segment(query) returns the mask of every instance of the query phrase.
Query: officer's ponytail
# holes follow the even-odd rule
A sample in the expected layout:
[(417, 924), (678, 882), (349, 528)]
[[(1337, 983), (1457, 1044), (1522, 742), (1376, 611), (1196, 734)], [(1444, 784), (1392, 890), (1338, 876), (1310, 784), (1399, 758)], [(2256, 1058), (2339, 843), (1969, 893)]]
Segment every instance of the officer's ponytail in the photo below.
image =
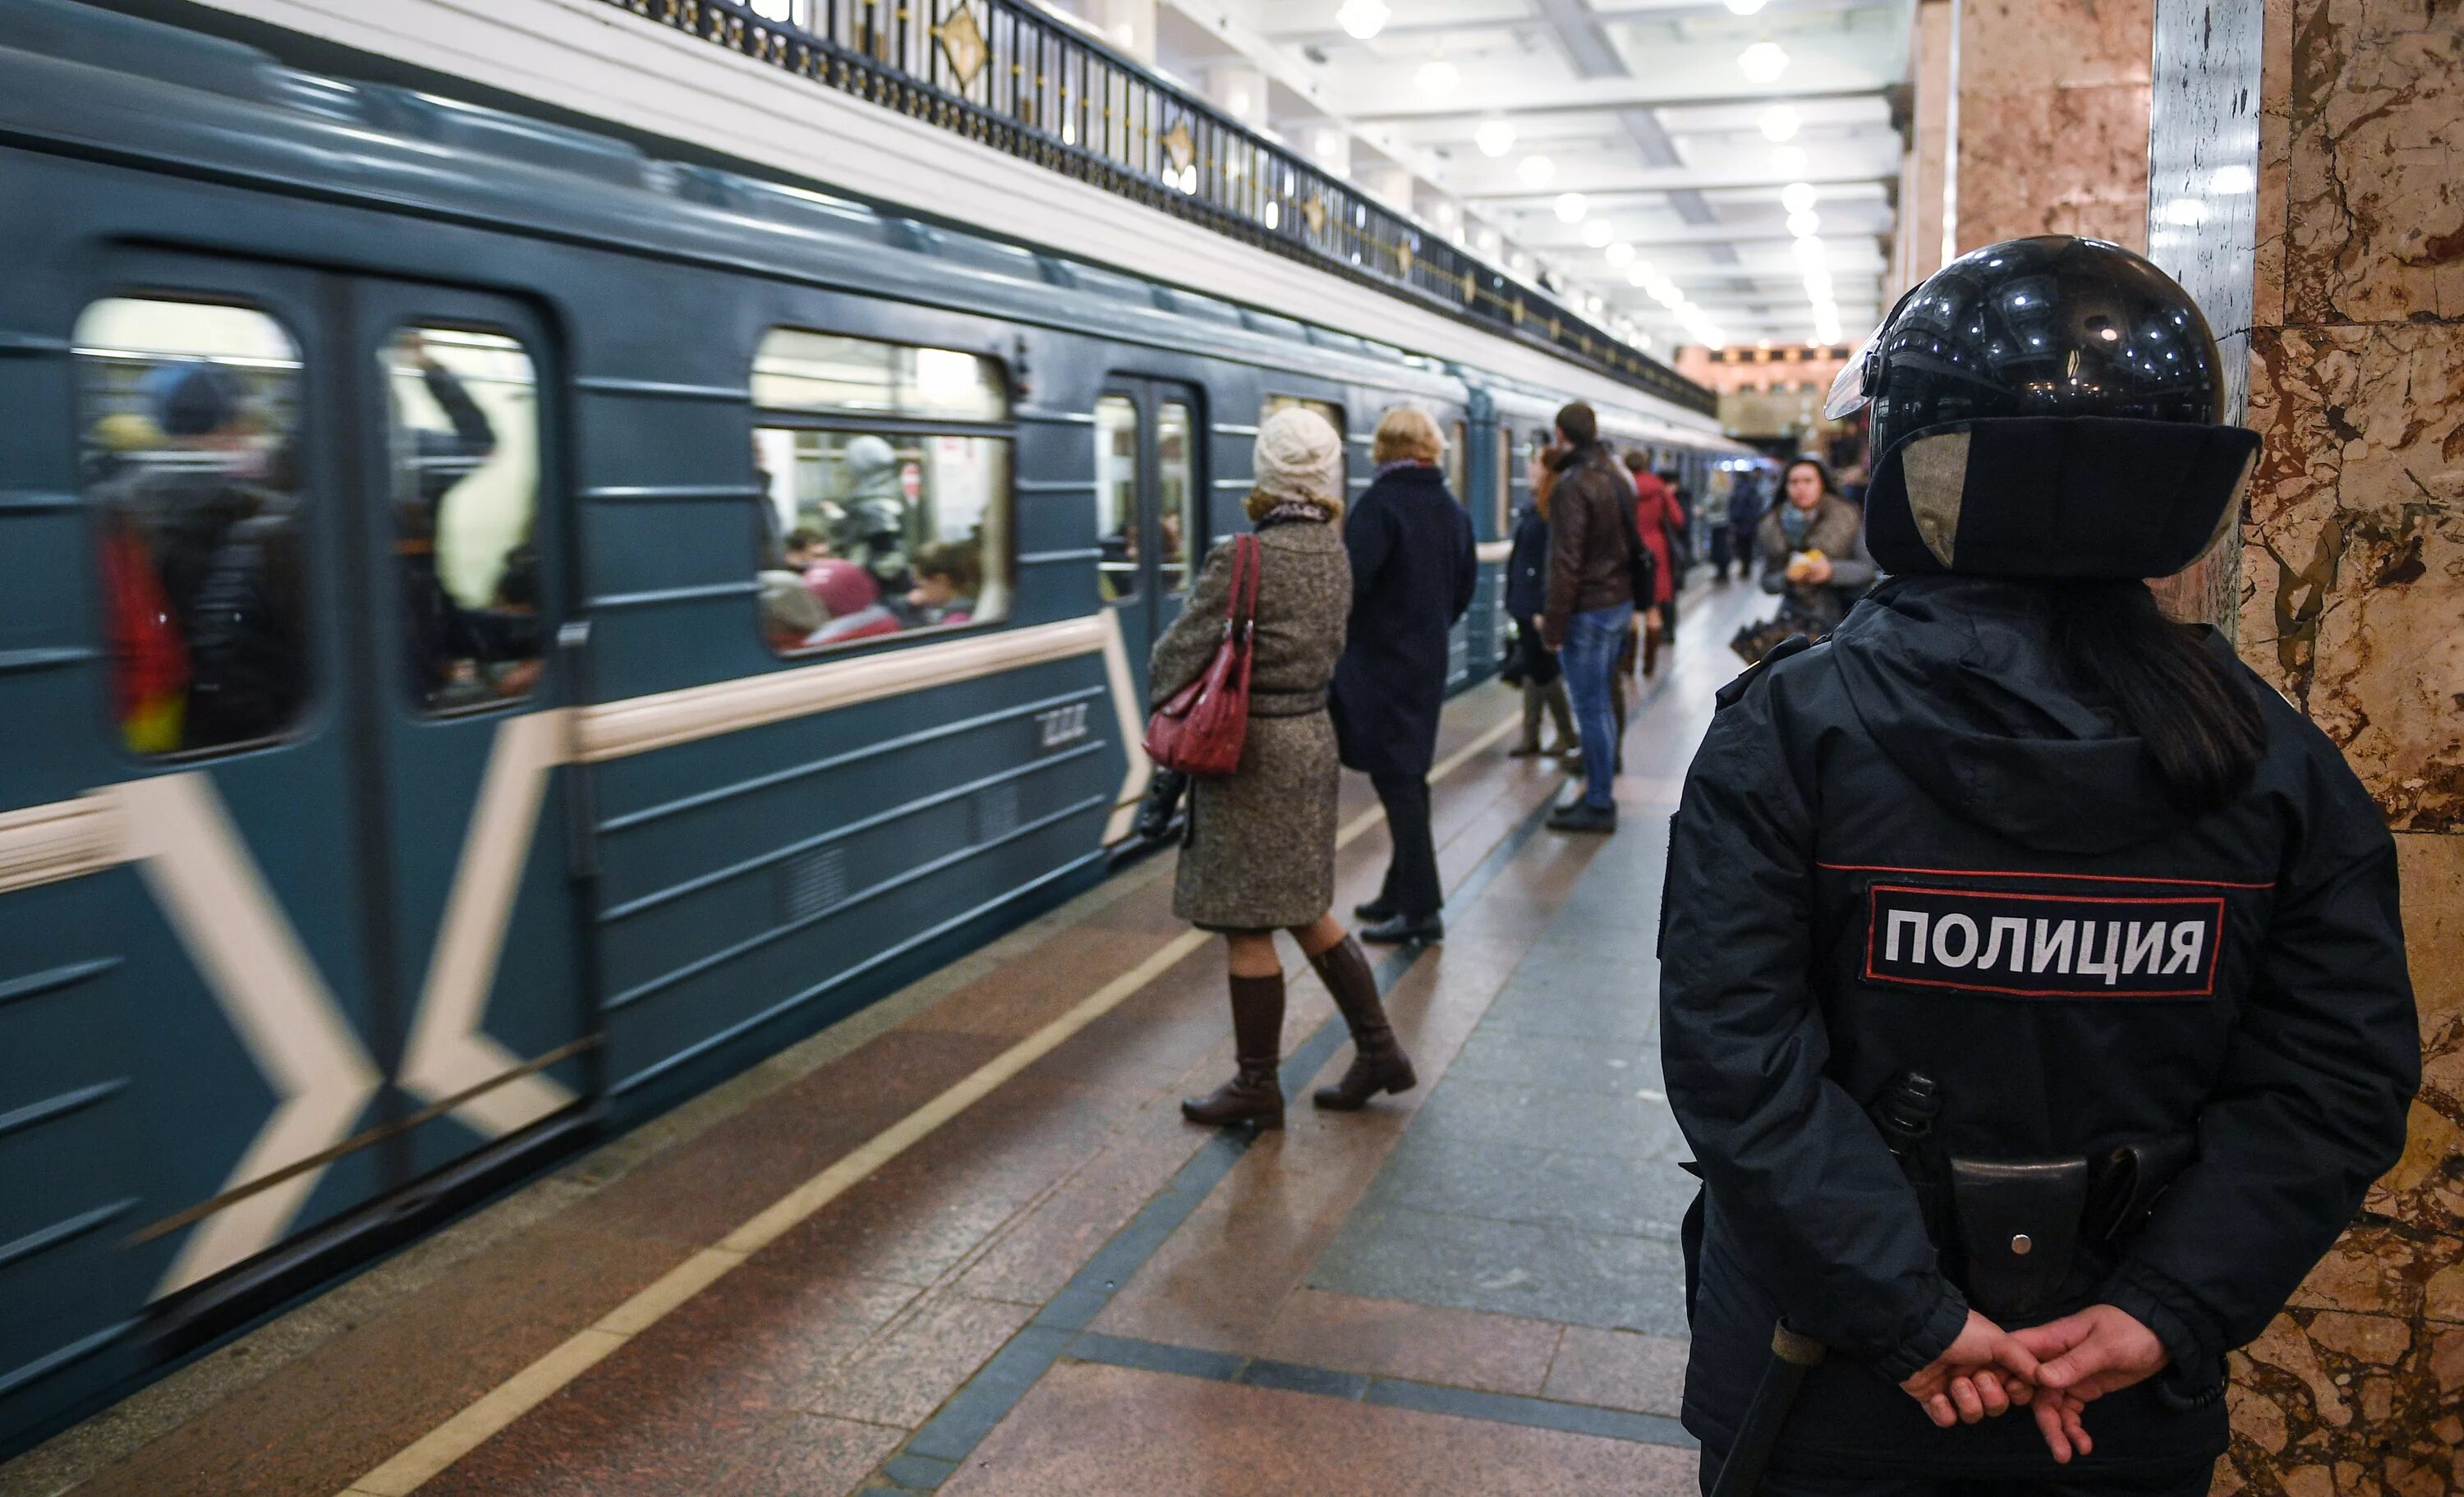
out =
[(2265, 723), (2257, 701), (2233, 670), (2202, 645), (2191, 629), (2166, 619), (2144, 582), (2129, 580), (2063, 583), (2050, 586), (2056, 643), (2061, 668), (2076, 687), (2101, 699), (2131, 733), (2143, 739), (2182, 810), (2199, 815), (2223, 806), (2248, 789), (2265, 747)]

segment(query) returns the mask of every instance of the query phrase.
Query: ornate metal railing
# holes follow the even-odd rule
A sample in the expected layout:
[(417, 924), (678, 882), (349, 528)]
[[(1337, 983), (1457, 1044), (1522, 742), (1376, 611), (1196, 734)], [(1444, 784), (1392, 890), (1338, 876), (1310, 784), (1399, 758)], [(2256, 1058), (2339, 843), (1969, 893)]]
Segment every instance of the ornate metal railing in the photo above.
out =
[(1538, 343), (1685, 408), (1713, 414), (1717, 397), (1555, 301), (1209, 106), (1070, 26), (1012, 0), (606, 0), (611, 4), (760, 61), (860, 97), (1221, 232), (1443, 309), (1485, 328)]

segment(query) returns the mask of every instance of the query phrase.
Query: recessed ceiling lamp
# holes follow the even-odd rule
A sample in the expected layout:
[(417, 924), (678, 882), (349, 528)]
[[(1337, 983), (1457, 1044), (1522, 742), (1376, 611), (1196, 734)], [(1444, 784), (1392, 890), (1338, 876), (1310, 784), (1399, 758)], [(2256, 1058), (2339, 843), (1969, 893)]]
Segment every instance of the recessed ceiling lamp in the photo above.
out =
[(1788, 230), (1793, 237), (1802, 238), (1811, 237), (1818, 232), (1820, 221), (1818, 215), (1810, 210), (1790, 212), (1786, 221)]
[(1454, 63), (1441, 56), (1432, 58), (1420, 65), (1415, 76), (1416, 85), (1421, 95), (1433, 98), (1442, 98), (1453, 93), (1461, 82), (1460, 70)]
[(1605, 256), (1611, 267), (1621, 267), (1630, 264), (1634, 259), (1637, 252), (1630, 243), (1618, 242), (1609, 244), (1606, 248)]
[(1795, 240), (1793, 247), (1796, 259), (1809, 265), (1818, 266), (1824, 262), (1826, 253), (1825, 246), (1818, 237), (1807, 236)]
[(1630, 284), (1639, 289), (1647, 288), (1654, 280), (1654, 272), (1648, 262), (1637, 261), (1627, 271), (1627, 278)]
[(1747, 16), (1758, 13), (1764, 7), (1768, 0), (1725, 0), (1727, 7), (1732, 13), (1742, 16)]
[(1793, 144), (1775, 147), (1771, 153), (1771, 164), (1774, 171), (1779, 174), (1793, 176), (1800, 174), (1807, 168), (1809, 158), (1804, 148)]
[(1784, 103), (1766, 109), (1758, 118), (1757, 123), (1763, 136), (1774, 144), (1792, 141), (1800, 129), (1800, 119), (1793, 108)]
[(1517, 133), (1510, 121), (1501, 118), (1492, 118), (1483, 121), (1474, 131), (1474, 141), (1479, 150), (1485, 156), (1492, 158), (1502, 157), (1514, 146)]
[(1583, 226), (1582, 239), (1587, 246), (1596, 249), (1606, 247), (1615, 237), (1613, 227), (1604, 219), (1592, 219)]
[(1535, 154), (1524, 158), (1516, 168), (1519, 179), (1527, 186), (1535, 188), (1545, 187), (1553, 177), (1555, 168), (1552, 161), (1548, 156)]
[(1583, 194), (1570, 191), (1558, 195), (1553, 204), (1554, 213), (1561, 222), (1572, 224), (1581, 222), (1587, 213), (1588, 204)]
[(1346, 0), (1336, 13), (1336, 19), (1346, 33), (1357, 40), (1369, 40), (1378, 33), (1392, 15), (1392, 10), (1385, 0)]
[(1800, 181), (1788, 184), (1781, 191), (1781, 202), (1790, 213), (1812, 211), (1817, 199), (1815, 189), (1809, 184)]
[[(1776, 81), (1788, 68), (1791, 58), (1774, 41), (1763, 40), (1750, 45), (1737, 56), (1737, 64), (1744, 76), (1751, 82), (1766, 84)], [(1347, 0), (1348, 4), (1360, 4), (1362, 0)]]

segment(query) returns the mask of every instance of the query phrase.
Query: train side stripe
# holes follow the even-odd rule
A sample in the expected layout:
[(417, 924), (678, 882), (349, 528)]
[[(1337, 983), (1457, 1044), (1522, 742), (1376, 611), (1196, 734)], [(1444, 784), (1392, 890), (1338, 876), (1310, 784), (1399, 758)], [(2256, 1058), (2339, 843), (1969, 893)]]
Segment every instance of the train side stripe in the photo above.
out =
[[(529, 855), (549, 774), (566, 756), (570, 721), (564, 709), (507, 717), (496, 730), (402, 1065), (401, 1085), (431, 1105), (467, 1092), (521, 1067), (523, 1062), (482, 1030), (519, 881)], [(573, 1103), (570, 1089), (534, 1070), (481, 1092), (454, 1110), (451, 1115), (491, 1137), (502, 1137)]]
[[(205, 771), (194, 771), (126, 782), (108, 792), (121, 808), (126, 848), (251, 1056), (280, 1100), (227, 1179), (233, 1190), (331, 1148), (346, 1137), (384, 1081), (273, 894)], [(156, 1293), (166, 1295), (254, 1255), (284, 1237), (324, 1172), (303, 1172), (246, 1197), (202, 1222), (183, 1244)]]

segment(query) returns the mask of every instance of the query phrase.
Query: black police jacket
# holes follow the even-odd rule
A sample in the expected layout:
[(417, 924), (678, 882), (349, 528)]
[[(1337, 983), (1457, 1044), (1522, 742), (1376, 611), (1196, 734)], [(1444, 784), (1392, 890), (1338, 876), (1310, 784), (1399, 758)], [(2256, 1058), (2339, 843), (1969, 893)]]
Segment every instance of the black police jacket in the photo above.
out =
[(1897, 1075), (1913, 1068), (1938, 1080), (1945, 1097), (1934, 1142), (1947, 1155), (1999, 1161), (2098, 1156), (2134, 1138), (2194, 1134), (2198, 1155), (2124, 1248), (2081, 1244), (2058, 1299), (2028, 1322), (2108, 1301), (2155, 1330), (2175, 1359), (2167, 1375), (2090, 1405), (2091, 1470), (2158, 1469), (2211, 1458), (2226, 1445), (2220, 1359), (2264, 1328), (2400, 1153), (2420, 1055), (2400, 925), (2394, 847), (2378, 810), (2323, 735), (2258, 681), (2270, 740), (2255, 784), (2235, 804), (2191, 821), (2173, 809), (2144, 748), (2062, 682), (2050, 653), (2042, 593), (1990, 580), (1948, 577), (1890, 581), (1857, 606), (1832, 638), (1732, 685), (1689, 772), (1675, 823), (1663, 914), (1662, 1046), (1668, 1096), (1706, 1179), (1683, 1420), (1710, 1448), (1727, 1448), (1765, 1365), (1775, 1317), (1836, 1349), (1808, 1380), (1779, 1449), (1782, 1464), (1988, 1478), (2055, 1470), (2026, 1413), (1940, 1431), (1896, 1385), (1944, 1351), (1963, 1326), (1969, 1303), (1927, 1235), (1916, 1193), (1867, 1112)]

